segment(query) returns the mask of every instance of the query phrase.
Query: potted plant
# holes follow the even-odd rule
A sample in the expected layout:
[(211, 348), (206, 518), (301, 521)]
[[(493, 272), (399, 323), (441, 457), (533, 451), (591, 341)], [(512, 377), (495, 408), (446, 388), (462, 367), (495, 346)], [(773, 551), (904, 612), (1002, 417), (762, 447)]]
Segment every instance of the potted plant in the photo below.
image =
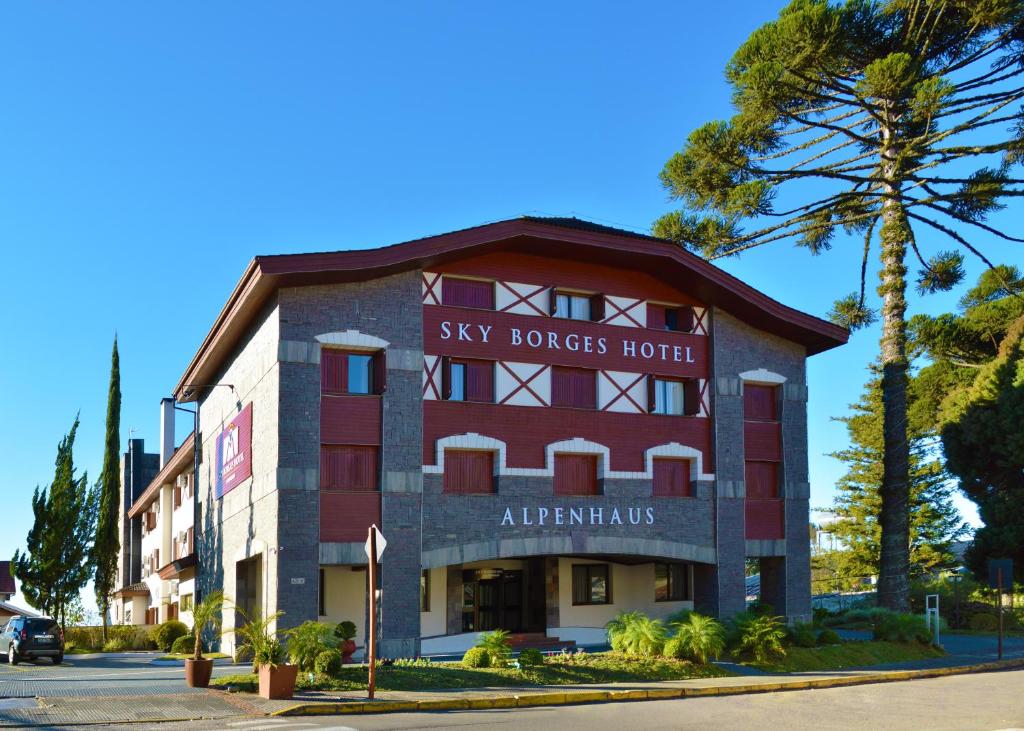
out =
[(253, 664), (257, 669), (260, 696), (267, 699), (290, 699), (294, 692), (298, 669), (297, 665), (283, 663), (284, 651), (275, 631), (271, 630), (271, 626), (284, 612), (278, 612), (265, 618), (257, 616), (252, 618), (243, 617), (246, 622), (235, 631), (251, 649), (253, 654)]
[(216, 632), (221, 625), (221, 612), (224, 602), (223, 594), (219, 591), (213, 591), (193, 607), (193, 631), (195, 639), (193, 657), (185, 660), (185, 674), (186, 682), (189, 687), (205, 688), (209, 686), (213, 665), (213, 660), (204, 658), (202, 654), (202, 635), (208, 628)]
[(338, 624), (334, 631), (334, 635), (340, 640), (340, 644), (339, 648), (342, 654), (342, 660), (343, 664), (351, 664), (353, 661), (352, 657), (357, 648), (354, 639), (357, 633), (357, 628), (354, 622), (346, 620)]

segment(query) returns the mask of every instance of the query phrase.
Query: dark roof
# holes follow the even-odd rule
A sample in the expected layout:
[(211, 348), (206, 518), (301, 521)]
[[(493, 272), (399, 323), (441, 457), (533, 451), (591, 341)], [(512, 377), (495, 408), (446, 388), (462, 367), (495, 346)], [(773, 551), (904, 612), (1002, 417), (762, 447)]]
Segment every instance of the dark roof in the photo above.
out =
[(149, 596), (150, 592), (148, 585), (144, 582), (138, 582), (131, 585), (124, 587), (117, 591), (114, 595), (119, 597), (136, 596)]
[(16, 589), (15, 581), (10, 572), (10, 561), (0, 561), (0, 594), (16, 594)]
[(302, 254), (259, 256), (252, 260), (174, 390), (177, 401), (193, 400), (200, 395), (185, 387), (190, 383), (209, 384), (264, 304), (279, 288), (369, 280), (419, 268), (423, 269), (475, 255), (507, 250), (562, 258), (596, 260), (611, 266), (641, 270), (691, 293), (698, 301), (724, 310), (753, 326), (805, 346), (809, 356), (845, 343), (849, 334), (844, 328), (782, 304), (671, 241), (575, 218), (524, 216), (378, 248)]

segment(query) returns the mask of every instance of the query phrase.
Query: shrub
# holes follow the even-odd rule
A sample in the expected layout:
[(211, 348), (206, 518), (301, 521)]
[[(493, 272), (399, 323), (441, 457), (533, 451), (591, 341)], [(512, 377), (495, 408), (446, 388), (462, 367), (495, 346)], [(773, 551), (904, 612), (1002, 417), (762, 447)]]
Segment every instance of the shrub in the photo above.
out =
[(73, 644), (76, 648), (85, 649), (98, 649), (102, 647), (103, 643), (101, 627), (69, 627), (65, 632), (65, 648)]
[(816, 633), (812, 624), (797, 622), (789, 630), (789, 641), (795, 646), (807, 648), (814, 647), (817, 641)]
[(177, 620), (168, 620), (158, 626), (153, 635), (153, 639), (160, 650), (164, 652), (170, 652), (175, 640), (190, 633), (189, 629), (184, 623)]
[(740, 627), (739, 638), (734, 652), (737, 656), (747, 654), (751, 656), (757, 663), (766, 663), (773, 659), (786, 654), (782, 643), (786, 636), (786, 630), (781, 617), (765, 616), (760, 616), (745, 622)]
[(194, 653), (195, 639), (194, 635), (190, 634), (186, 634), (174, 640), (170, 650), (172, 654), (192, 655)]
[(511, 654), (511, 645), (509, 637), (510, 633), (504, 630), (494, 630), (496, 631), (480, 633), (476, 646), (484, 648), (488, 653), (491, 667), (507, 667)]
[(817, 643), (819, 646), (840, 644), (842, 643), (842, 639), (836, 631), (831, 629), (826, 628), (819, 632), (817, 638)]
[(817, 607), (813, 609), (812, 624), (817, 628), (825, 626), (827, 621), (836, 615), (836, 613), (824, 607)]
[(336, 649), (329, 649), (323, 651), (315, 657), (314, 669), (317, 675), (325, 675), (329, 676), (337, 674), (340, 670), (342, 666), (342, 656), (340, 651)]
[(235, 664), (251, 663), (253, 660), (253, 652), (251, 647), (246, 644), (240, 644), (235, 647), (233, 655), (233, 660)]
[(337, 624), (334, 630), (334, 634), (339, 640), (343, 641), (353, 640), (357, 634), (357, 628), (354, 622), (346, 620)]
[(640, 612), (622, 612), (605, 625), (610, 644), (614, 650), (625, 654), (651, 657), (662, 653), (667, 636), (667, 630), (665, 624), (659, 620), (652, 619)]
[(972, 630), (990, 632), (998, 630), (998, 619), (995, 615), (984, 613), (977, 613), (970, 616), (968, 623), (968, 627)]
[(339, 641), (331, 627), (316, 621), (309, 620), (288, 631), (288, 651), (289, 659), (298, 666), (300, 671), (309, 672), (314, 670), (316, 661), (319, 655), (326, 650), (336, 649)]
[(925, 644), (930, 643), (931, 635), (923, 617), (917, 615), (887, 612), (878, 614), (873, 627), (873, 639), (894, 642), (908, 642), (917, 641)]
[(491, 658), (486, 648), (479, 646), (475, 646), (466, 651), (461, 661), (463, 666), (467, 668), (482, 668), (489, 667), (491, 663)]
[(666, 643), (665, 654), (673, 657), (689, 659), (702, 664), (706, 664), (710, 661), (719, 657), (725, 648), (725, 629), (718, 621), (710, 617), (695, 613), (690, 613), (686, 622), (676, 625), (675, 645), (670, 649)]
[(758, 600), (751, 603), (747, 606), (747, 612), (756, 617), (775, 616), (775, 611), (772, 604)]
[(524, 648), (520, 653), (518, 660), (521, 667), (539, 666), (544, 664), (544, 657), (540, 650), (533, 648)]
[(103, 644), (102, 650), (107, 653), (114, 652), (121, 652), (131, 650), (132, 648), (130, 644), (124, 636), (118, 637), (110, 637), (107, 642)]
[(693, 610), (687, 609), (681, 609), (669, 615), (665, 620), (665, 624), (670, 630), (674, 631), (674, 628), (688, 621), (690, 615), (694, 613)]

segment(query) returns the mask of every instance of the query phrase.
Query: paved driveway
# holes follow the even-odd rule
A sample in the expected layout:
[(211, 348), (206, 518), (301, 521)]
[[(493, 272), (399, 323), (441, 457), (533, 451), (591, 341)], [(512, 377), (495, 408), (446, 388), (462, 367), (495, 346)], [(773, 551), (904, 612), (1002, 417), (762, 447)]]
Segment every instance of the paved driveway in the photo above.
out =
[[(151, 663), (160, 653), (119, 653), (115, 654), (68, 655), (62, 665), (52, 665), (48, 660), (11, 666), (0, 662), (0, 698), (156, 695), (195, 692), (184, 684), (184, 666), (156, 666)], [(214, 669), (214, 676), (246, 672), (248, 667), (217, 664)]]

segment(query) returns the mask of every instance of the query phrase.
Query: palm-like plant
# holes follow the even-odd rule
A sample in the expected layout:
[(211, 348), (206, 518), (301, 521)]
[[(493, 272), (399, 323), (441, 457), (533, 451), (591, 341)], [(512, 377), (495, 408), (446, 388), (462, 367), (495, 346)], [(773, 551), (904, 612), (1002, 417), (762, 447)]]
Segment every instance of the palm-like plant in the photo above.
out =
[(687, 656), (702, 664), (706, 664), (711, 660), (718, 658), (725, 649), (725, 629), (719, 622), (710, 617), (695, 613), (690, 613), (685, 621), (674, 624), (677, 640), (682, 644)]
[(737, 656), (748, 652), (757, 663), (765, 663), (776, 657), (782, 656), (786, 654), (783, 642), (786, 636), (785, 626), (781, 617), (761, 616), (750, 620), (741, 625), (739, 639), (736, 649)]
[(281, 663), (284, 655), (283, 649), (275, 631), (271, 630), (271, 626), (285, 613), (280, 611), (262, 618), (258, 613), (250, 617), (240, 608), (236, 610), (242, 615), (244, 622), (241, 626), (235, 628), (234, 633), (242, 639), (243, 643), (252, 648), (254, 669), (263, 666), (273, 667)]
[(224, 594), (218, 590), (210, 593), (201, 601), (193, 606), (193, 632), (195, 639), (193, 660), (197, 661), (202, 660), (202, 635), (210, 628), (218, 637), (222, 619), (222, 609), (225, 603)]
[(335, 636), (333, 629), (329, 626), (313, 620), (309, 620), (292, 629), (287, 631), (288, 638), (288, 654), (291, 661), (299, 666), (299, 671), (308, 672), (314, 670), (317, 657), (325, 650), (335, 649), (341, 640)]
[(507, 667), (511, 653), (510, 632), (501, 629), (482, 633), (479, 637), (476, 646), (486, 650), (490, 659), (490, 665), (493, 667)]
[(651, 656), (660, 655), (668, 635), (665, 624), (660, 620), (652, 619), (640, 612), (621, 612), (605, 626), (613, 650), (633, 655)]

